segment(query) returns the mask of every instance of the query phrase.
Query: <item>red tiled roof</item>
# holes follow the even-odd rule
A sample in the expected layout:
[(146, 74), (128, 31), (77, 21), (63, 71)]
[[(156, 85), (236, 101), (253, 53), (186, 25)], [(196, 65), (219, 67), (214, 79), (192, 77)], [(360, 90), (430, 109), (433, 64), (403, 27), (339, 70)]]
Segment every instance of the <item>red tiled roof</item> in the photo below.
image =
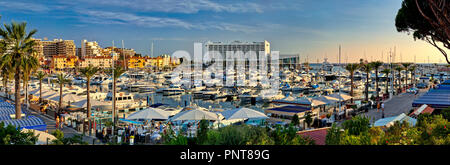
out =
[[(432, 114), (434, 112), (434, 108), (433, 108), (429, 106), (428, 106), (419, 114), (423, 114), (427, 113)], [(420, 107), (416, 109), (408, 116), (412, 116), (415, 115), (415, 114), (420, 108)]]
[(327, 131), (329, 127), (324, 127), (326, 128), (321, 128), (317, 129), (302, 131), (298, 132), (297, 134), (307, 137), (309, 137), (314, 140), (316, 145), (325, 145), (326, 135), (327, 135)]
[(422, 111), (422, 114), (427, 113), (431, 113), (429, 114), (433, 113), (434, 109), (431, 107), (427, 107), (426, 109)]

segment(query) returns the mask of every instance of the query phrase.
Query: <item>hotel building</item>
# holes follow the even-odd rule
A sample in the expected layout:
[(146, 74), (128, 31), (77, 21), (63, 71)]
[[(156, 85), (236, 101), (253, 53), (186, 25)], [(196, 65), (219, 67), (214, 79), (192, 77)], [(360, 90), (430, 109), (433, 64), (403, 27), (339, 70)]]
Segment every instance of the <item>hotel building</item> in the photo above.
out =
[(94, 56), (103, 56), (103, 51), (101, 47), (100, 47), (96, 41), (89, 42), (86, 40), (82, 40), (81, 43), (81, 58), (89, 57)]
[[(210, 42), (210, 41), (205, 43), (205, 48), (206, 52), (210, 52), (214, 51), (218, 52), (222, 55), (223, 59), (223, 65), (224, 75), (226, 74), (227, 62), (224, 60), (228, 58), (226, 52), (229, 51), (236, 53), (236, 52), (241, 51), (244, 53), (244, 59), (235, 59), (238, 60), (245, 60), (243, 64), (245, 65), (245, 72), (248, 78), (249, 73), (248, 73), (250, 65), (250, 59), (246, 59), (245, 54), (251, 51), (255, 52), (256, 56), (256, 69), (260, 69), (261, 65), (265, 63), (260, 62), (260, 56), (264, 56), (266, 60), (265, 64), (269, 67), (270, 53), (270, 44), (268, 41), (256, 42), (243, 42), (239, 41), (227, 42)], [(223, 83), (225, 84), (226, 79), (225, 78)], [(235, 63), (235, 69), (239, 70), (237, 69)], [(265, 54), (260, 54), (262, 52)]]
[(39, 56), (40, 57), (44, 56), (45, 57), (49, 57), (62, 55), (69, 56), (75, 56), (76, 52), (76, 47), (73, 40), (69, 40), (55, 39), (52, 41), (43, 41), (40, 39), (35, 39), (35, 43), (36, 43), (34, 47)]

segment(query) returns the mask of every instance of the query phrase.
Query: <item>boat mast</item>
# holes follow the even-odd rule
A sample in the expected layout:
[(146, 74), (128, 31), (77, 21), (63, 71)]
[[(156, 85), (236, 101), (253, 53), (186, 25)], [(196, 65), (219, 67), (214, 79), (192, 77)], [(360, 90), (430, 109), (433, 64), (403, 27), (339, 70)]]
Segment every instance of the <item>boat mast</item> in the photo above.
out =
[(111, 54), (112, 62), (111, 69), (113, 82), (112, 86), (113, 84), (112, 95), (112, 120), (113, 124), (112, 129), (112, 134), (114, 137), (115, 116), (115, 105), (114, 107), (115, 101), (115, 93), (114, 82), (115, 84), (114, 79), (114, 39), (112, 42), (112, 49)]
[[(341, 79), (339, 76), (339, 85), (338, 83), (339, 87), (338, 85), (339, 91), (339, 113), (337, 114), (340, 114), (341, 110)], [(341, 64), (340, 58), (341, 56), (341, 45), (339, 45), (339, 67)]]

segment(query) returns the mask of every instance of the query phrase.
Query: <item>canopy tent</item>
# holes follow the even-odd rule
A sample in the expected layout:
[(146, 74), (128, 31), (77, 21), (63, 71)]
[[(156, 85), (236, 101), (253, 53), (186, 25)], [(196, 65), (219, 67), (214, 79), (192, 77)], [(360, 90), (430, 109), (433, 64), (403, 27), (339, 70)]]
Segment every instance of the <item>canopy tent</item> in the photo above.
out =
[(327, 104), (333, 104), (339, 101), (338, 100), (338, 99), (332, 97), (326, 96), (318, 96), (320, 97), (313, 98), (313, 99), (323, 102)]
[(59, 93), (53, 91), (49, 91), (49, 92), (44, 93), (46, 94), (43, 93), (42, 95), (42, 99), (48, 99), (59, 95)]
[[(83, 100), (83, 98), (79, 96), (73, 94), (67, 93), (68, 94), (63, 94), (62, 97), (63, 102), (68, 102), (72, 103)], [(48, 99), (55, 101), (59, 101), (60, 97), (60, 95), (57, 95)]]
[(118, 120), (121, 122), (132, 124), (138, 125), (142, 125), (145, 123), (142, 122), (131, 120), (121, 118), (121, 119)]
[(19, 119), (11, 120), (6, 120), (0, 121), (6, 124), (5, 125), (5, 126), (10, 125), (12, 125), (16, 127), (29, 129), (33, 129), (41, 131), (45, 131), (47, 126), (40, 118), (33, 116), (31, 118), (31, 116), (28, 118)]
[(236, 108), (238, 109), (234, 109), (221, 112), (221, 113), (227, 120), (240, 119), (264, 119), (268, 118), (265, 114), (252, 109), (246, 108)]
[(309, 105), (313, 107), (316, 106), (318, 106), (323, 105), (328, 103), (325, 102), (317, 99), (311, 98), (302, 98), (298, 99), (294, 102), (298, 104)]
[(10, 107), (14, 107), (14, 105), (6, 101), (0, 100), (0, 107), (6, 108)]
[[(28, 93), (34, 95), (40, 92), (40, 89), (37, 89), (33, 90), (28, 92)], [(43, 90), (44, 92), (44, 89)]]
[(295, 98), (291, 96), (289, 96), (285, 98), (280, 100), (275, 100), (271, 102), (285, 104), (296, 104), (310, 106), (317, 106), (327, 104), (327, 102), (324, 102), (324, 101), (312, 98), (308, 98), (304, 97), (300, 98)]
[(126, 118), (129, 120), (137, 119), (154, 120), (154, 119), (161, 120), (167, 120), (171, 114), (172, 113), (159, 109), (150, 107), (150, 108), (145, 109), (140, 111), (135, 112), (135, 113), (131, 114)]
[(426, 104), (431, 107), (435, 109), (444, 109), (448, 107), (450, 107), (450, 89), (446, 89), (441, 86), (445, 86), (447, 85), (442, 85), (437, 89), (432, 89), (427, 92), (427, 93), (414, 100), (412, 104), (413, 107), (419, 107), (423, 105), (424, 104)]
[(327, 96), (330, 97), (335, 98), (341, 101), (346, 101), (351, 99), (354, 98), (349, 95), (345, 93), (339, 93), (341, 94), (337, 93), (333, 93), (333, 94)]
[[(40, 89), (39, 88), (32, 90), (27, 93), (30, 94), (35, 95), (35, 96), (40, 94)], [(43, 86), (42, 91), (42, 93), (48, 92), (49, 91), (53, 91), (48, 87)]]
[(170, 118), (171, 121), (188, 120), (219, 120), (218, 115), (214, 113), (203, 110), (198, 109), (194, 109), (192, 110), (188, 110), (181, 112)]
[[(44, 90), (43, 88), (42, 95), (43, 96), (45, 96), (51, 94), (55, 94), (58, 93), (52, 90)], [(38, 96), (39, 97), (40, 96), (40, 92), (39, 91), (33, 94), (34, 96)]]
[(374, 124), (375, 127), (383, 126), (388, 127), (392, 126), (396, 121), (397, 121), (401, 122), (406, 121), (412, 126), (414, 126), (417, 122), (417, 120), (406, 115), (406, 114), (403, 113), (397, 116), (391, 117), (389, 117), (377, 120)]
[[(71, 106), (74, 106), (82, 108), (86, 108), (87, 106), (87, 99), (85, 99), (80, 101), (72, 103), (71, 102)], [(91, 106), (100, 106), (107, 105), (106, 103), (92, 99), (90, 101)]]
[(34, 136), (37, 136), (38, 138), (37, 143), (36, 141), (36, 145), (41, 145), (50, 144), (52, 141), (57, 139), (56, 137), (50, 134), (45, 132), (32, 129), (27, 129), (25, 128), (20, 131), (22, 132), (33, 132)]

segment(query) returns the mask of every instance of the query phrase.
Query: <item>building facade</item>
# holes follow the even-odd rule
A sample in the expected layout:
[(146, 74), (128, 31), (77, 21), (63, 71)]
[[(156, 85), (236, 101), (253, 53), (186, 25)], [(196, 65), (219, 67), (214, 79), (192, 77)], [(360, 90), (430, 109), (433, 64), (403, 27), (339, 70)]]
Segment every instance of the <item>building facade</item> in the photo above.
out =
[(89, 42), (86, 40), (82, 40), (81, 43), (81, 58), (89, 57), (94, 56), (103, 56), (103, 50), (98, 44), (96, 41)]
[(52, 41), (43, 41), (40, 39), (35, 39), (35, 43), (36, 43), (34, 47), (39, 56), (40, 57), (44, 56), (47, 57), (58, 56), (62, 55), (69, 56), (75, 56), (76, 54), (76, 47), (73, 40), (69, 40), (55, 39)]
[(90, 66), (90, 65), (94, 67), (105, 68), (111, 68), (112, 64), (112, 60), (110, 56), (91, 56), (89, 57), (85, 57), (79, 60), (79, 67), (86, 67)]
[[(211, 53), (214, 51), (220, 53), (222, 57), (223, 63), (223, 75), (226, 75), (227, 69), (227, 63), (229, 64), (238, 61), (241, 61), (241, 64), (245, 66), (241, 69), (237, 67), (236, 63), (234, 63), (234, 69), (240, 71), (238, 72), (245, 73), (245, 77), (249, 77), (250, 73), (249, 74), (250, 67), (257, 67), (254, 69), (260, 69), (264, 65), (270, 68), (270, 44), (268, 41), (256, 42), (248, 42), (235, 41), (231, 42), (205, 42), (205, 51)], [(235, 53), (239, 51), (243, 52), (243, 57), (239, 59), (235, 58), (230, 61), (226, 61), (226, 59), (230, 59), (233, 57), (227, 57), (227, 52), (229, 51)], [(256, 53), (256, 57), (248, 57), (247, 53), (252, 51)], [(251, 64), (250, 60), (256, 60), (256, 63)], [(225, 85), (225, 81), (229, 78), (225, 78), (223, 82)], [(266, 61), (260, 61), (260, 59), (264, 59)], [(255, 66), (249, 66), (251, 65), (257, 65)]]
[(75, 56), (74, 56), (56, 55), (51, 58), (51, 61), (50, 68), (56, 70), (72, 69), (76, 68), (78, 60), (79, 59)]

